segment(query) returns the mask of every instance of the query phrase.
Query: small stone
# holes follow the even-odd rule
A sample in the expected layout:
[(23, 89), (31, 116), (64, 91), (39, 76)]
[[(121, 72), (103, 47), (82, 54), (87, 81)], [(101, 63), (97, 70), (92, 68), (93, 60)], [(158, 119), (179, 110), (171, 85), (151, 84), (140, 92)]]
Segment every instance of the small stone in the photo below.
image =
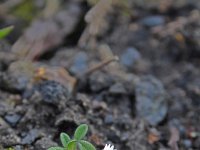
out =
[(20, 138), (16, 135), (15, 131), (11, 128), (10, 127), (0, 116), (0, 149), (2, 144), (3, 147), (9, 147), (9, 146), (18, 144), (20, 142)]
[(74, 59), (73, 64), (70, 69), (71, 72), (75, 74), (83, 73), (88, 67), (87, 60), (88, 62), (88, 57), (86, 53), (84, 52), (81, 52), (77, 53)]
[(20, 142), (20, 138), (14, 133), (11, 133), (7, 135), (1, 135), (0, 138), (0, 142), (2, 146), (3, 144), (3, 147), (8, 147), (9, 146), (18, 144)]
[(90, 87), (93, 92), (98, 92), (104, 89), (106, 89), (110, 87), (113, 83), (113, 81), (112, 77), (107, 74), (100, 72), (96, 72), (94, 73), (89, 77), (89, 81)]
[(32, 144), (36, 139), (40, 137), (39, 131), (37, 129), (33, 129), (31, 130), (30, 130), (22, 140), (22, 144)]
[(146, 17), (141, 20), (140, 21), (141, 24), (145, 26), (150, 27), (161, 25), (163, 25), (165, 22), (165, 18), (162, 16), (150, 16)]
[(7, 114), (4, 118), (6, 122), (12, 126), (13, 127), (15, 127), (18, 123), (22, 117), (21, 115), (17, 114)]
[(147, 77), (142, 77), (140, 82), (136, 85), (136, 108), (138, 117), (141, 117), (148, 121), (151, 125), (156, 125), (162, 121), (165, 117), (167, 113), (168, 108), (167, 105), (166, 97), (166, 93), (164, 89), (163, 85), (159, 80), (154, 77), (150, 76), (145, 76)]
[(57, 143), (54, 142), (50, 139), (45, 137), (39, 140), (35, 143), (35, 150), (46, 150), (51, 147), (56, 146), (57, 146)]
[(112, 124), (113, 122), (113, 115), (109, 114), (110, 115), (106, 115), (104, 119), (105, 124)]
[(129, 132), (124, 132), (123, 134), (122, 132), (121, 140), (125, 142), (128, 141), (129, 137), (130, 137)]
[(191, 140), (187, 139), (186, 139), (184, 140), (183, 141), (183, 145), (187, 148), (191, 148), (192, 147), (192, 143)]
[(138, 51), (138, 50), (132, 47), (131, 47), (127, 49), (122, 55), (120, 59), (121, 64), (122, 64), (127, 67), (133, 67), (133, 66), (141, 57), (141, 55)]
[(126, 94), (127, 93), (125, 88), (122, 83), (116, 83), (110, 87), (109, 92), (111, 94)]
[(29, 83), (30, 85), (31, 79), (32, 79), (34, 75), (35, 65), (33, 63), (26, 61), (17, 61), (12, 63), (11, 63), (7, 71), (2, 76), (2, 84), (0, 84), (0, 87), (14, 91), (21, 91), (25, 90), (28, 85)]
[(57, 105), (55, 104), (60, 104), (61, 101), (65, 101), (69, 99), (69, 93), (68, 91), (64, 86), (57, 82), (53, 81), (52, 81), (46, 80), (48, 81), (44, 81), (40, 83), (35, 87), (37, 91), (41, 94), (42, 98), (42, 100), (46, 103), (53, 104)]
[(13, 146), (14, 150), (24, 150), (24, 147), (20, 145), (15, 146), (14, 147)]

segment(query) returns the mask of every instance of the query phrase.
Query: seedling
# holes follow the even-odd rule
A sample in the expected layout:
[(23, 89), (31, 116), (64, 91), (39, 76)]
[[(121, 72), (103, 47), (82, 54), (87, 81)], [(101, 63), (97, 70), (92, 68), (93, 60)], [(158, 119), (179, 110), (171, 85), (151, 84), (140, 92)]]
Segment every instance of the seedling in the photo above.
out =
[(8, 26), (10, 27), (6, 27), (2, 29), (0, 29), (0, 39), (3, 39), (5, 37), (13, 30), (14, 26)]
[(63, 147), (52, 147), (47, 150), (96, 150), (96, 149), (92, 144), (87, 141), (83, 140), (83, 139), (87, 133), (88, 129), (88, 126), (85, 124), (81, 124), (81, 125), (76, 128), (78, 129), (76, 129), (72, 140), (69, 135), (66, 133), (61, 133), (60, 135), (60, 139)]

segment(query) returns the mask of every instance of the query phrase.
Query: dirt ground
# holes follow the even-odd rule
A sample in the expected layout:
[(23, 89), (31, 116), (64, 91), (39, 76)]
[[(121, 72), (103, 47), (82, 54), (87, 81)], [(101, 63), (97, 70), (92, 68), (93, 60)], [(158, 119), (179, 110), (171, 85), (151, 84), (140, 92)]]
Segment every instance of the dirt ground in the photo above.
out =
[(106, 143), (112, 143), (119, 150), (200, 150), (200, 144), (200, 67), (200, 0), (128, 0), (124, 1), (116, 0), (70, 0), (66, 1), (46, 0), (0, 0), (0, 29), (9, 25), (14, 25), (14, 30), (4, 39), (0, 41), (0, 150), (47, 150), (50, 146), (60, 145), (59, 132), (66, 132), (72, 135), (77, 126), (83, 123), (87, 123), (90, 129), (86, 139), (96, 146), (97, 150), (102, 150)]

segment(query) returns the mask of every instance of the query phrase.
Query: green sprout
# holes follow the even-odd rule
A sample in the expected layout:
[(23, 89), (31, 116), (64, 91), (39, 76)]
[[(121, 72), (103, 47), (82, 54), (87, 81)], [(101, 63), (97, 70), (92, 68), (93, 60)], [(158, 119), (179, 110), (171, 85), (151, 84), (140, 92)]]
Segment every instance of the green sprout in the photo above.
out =
[(6, 27), (2, 29), (0, 29), (0, 39), (3, 39), (5, 37), (13, 30), (14, 26), (9, 26), (7, 27)]
[(71, 139), (69, 135), (65, 133), (62, 132), (60, 135), (60, 139), (63, 147), (52, 147), (47, 150), (78, 150), (76, 149), (81, 150), (96, 150), (96, 148), (90, 143), (88, 141), (82, 140), (86, 135), (88, 130), (88, 126), (85, 124), (81, 124), (80, 127), (79, 125), (75, 131), (73, 139)]

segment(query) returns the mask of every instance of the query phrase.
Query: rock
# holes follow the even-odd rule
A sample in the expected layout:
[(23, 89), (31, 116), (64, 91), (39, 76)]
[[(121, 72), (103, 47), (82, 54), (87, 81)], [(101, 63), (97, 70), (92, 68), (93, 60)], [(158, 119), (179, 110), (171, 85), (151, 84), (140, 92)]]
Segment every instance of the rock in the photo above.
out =
[(35, 150), (46, 150), (51, 147), (53, 146), (57, 146), (57, 143), (54, 142), (50, 139), (45, 137), (39, 140), (35, 143)]
[(62, 114), (57, 117), (55, 122), (55, 126), (59, 128), (60, 127), (64, 126), (66, 128), (71, 128), (75, 129), (76, 128), (78, 124), (80, 124), (84, 122), (85, 123), (87, 122), (87, 118), (86, 120), (85, 115), (79, 114), (80, 113), (75, 113), (75, 109), (78, 112), (80, 112), (81, 111), (79, 107), (78, 106), (74, 106), (74, 108), (70, 109), (66, 109)]
[(117, 94), (115, 95), (120, 94), (127, 94), (126, 90), (123, 84), (121, 83), (116, 83), (110, 87), (109, 92), (111, 94)]
[(129, 132), (125, 132), (123, 133), (122, 134), (121, 139), (123, 142), (127, 142), (129, 139), (129, 135), (130, 137)]
[(2, 145), (3, 147), (7, 147), (18, 144), (20, 142), (20, 138), (18, 137), (13, 129), (9, 127), (9, 126), (0, 116), (0, 136), (1, 134), (0, 139), (0, 146)]
[(13, 147), (14, 149), (15, 150), (24, 150), (24, 147), (20, 145), (17, 145)]
[(147, 27), (151, 27), (155, 26), (162, 25), (165, 23), (165, 18), (162, 16), (150, 16), (146, 17), (140, 20), (140, 23), (145, 26)]
[(113, 115), (109, 114), (105, 116), (104, 121), (105, 124), (112, 124), (114, 121)]
[(192, 141), (189, 139), (184, 139), (182, 143), (183, 143), (184, 146), (188, 149), (190, 149), (192, 146)]
[(1, 135), (0, 140), (0, 144), (4, 146), (2, 147), (7, 147), (18, 144), (20, 142), (20, 138), (15, 134), (10, 133), (10, 134), (5, 135)]
[(96, 72), (94, 73), (89, 77), (89, 81), (90, 87), (93, 92), (98, 92), (104, 89), (106, 89), (110, 87), (113, 83), (114, 82), (112, 77), (107, 74), (106, 74), (102, 72)]
[(22, 140), (21, 143), (24, 144), (32, 144), (35, 140), (41, 136), (39, 131), (37, 129), (34, 129), (30, 130)]
[(70, 69), (71, 72), (75, 74), (79, 74), (84, 72), (88, 67), (87, 60), (88, 62), (88, 57), (86, 53), (84, 52), (80, 52), (75, 55), (73, 63)]
[(40, 65), (35, 71), (35, 73), (33, 81), (35, 83), (37, 83), (41, 81), (47, 80), (51, 81), (55, 81), (55, 82), (59, 83), (68, 89), (70, 93), (73, 91), (77, 81), (77, 79), (69, 74), (69, 73), (65, 68), (61, 67), (53, 67), (45, 65)]
[(0, 86), (4, 85), (5, 86), (1, 88), (17, 91), (22, 91), (27, 87), (34, 75), (34, 73), (35, 67), (33, 63), (26, 61), (19, 61), (12, 63), (9, 67), (7, 72), (4, 74), (3, 75), (2, 80), (3, 84), (1, 85)]
[(131, 47), (127, 49), (122, 55), (120, 59), (121, 64), (122, 64), (127, 67), (133, 67), (133, 66), (141, 57), (141, 55), (138, 51), (138, 50), (132, 47)]
[(8, 132), (6, 131), (10, 129), (8, 124), (0, 117), (0, 135), (6, 134)]
[(4, 118), (5, 120), (10, 126), (15, 127), (22, 117), (21, 115), (17, 114), (7, 114), (7, 116), (6, 114)]
[(168, 107), (167, 106), (166, 93), (162, 84), (159, 80), (154, 77), (150, 76), (144, 76), (146, 77), (142, 77), (140, 82), (136, 85), (136, 104), (137, 116), (140, 117), (144, 118), (146, 120), (152, 125), (156, 125), (162, 121), (165, 117), (166, 116)]
[(64, 86), (57, 82), (53, 81), (52, 81), (46, 80), (48, 81), (43, 81), (37, 85), (36, 85), (35, 89), (39, 92), (42, 97), (42, 101), (46, 102), (45, 103), (57, 105), (58, 104), (62, 104), (60, 103), (64, 102), (69, 99), (69, 93), (68, 91)]

